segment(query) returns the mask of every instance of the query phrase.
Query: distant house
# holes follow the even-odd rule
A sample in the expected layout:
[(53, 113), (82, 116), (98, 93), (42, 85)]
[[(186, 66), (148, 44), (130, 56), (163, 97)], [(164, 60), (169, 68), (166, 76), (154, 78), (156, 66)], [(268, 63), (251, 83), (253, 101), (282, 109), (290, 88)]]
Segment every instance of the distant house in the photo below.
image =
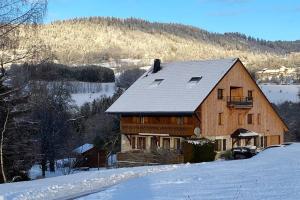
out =
[(216, 151), (224, 151), (236, 146), (254, 145), (258, 147), (262, 147), (282, 143), (284, 139), (284, 134), (288, 129), (287, 127), (248, 72), (240, 60), (236, 59), (226, 59), (199, 61), (175, 62), (160, 64), (160, 60), (156, 60), (153, 67), (136, 81), (106, 112), (121, 115), (121, 152), (129, 152), (136, 149), (146, 151), (159, 148), (174, 150), (181, 149), (183, 140), (204, 137), (216, 141)]
[(87, 167), (91, 168), (104, 167), (106, 166), (106, 153), (104, 150), (100, 150), (92, 145), (94, 144), (89, 144), (87, 143), (73, 150), (74, 153), (77, 154), (77, 158), (76, 167)]

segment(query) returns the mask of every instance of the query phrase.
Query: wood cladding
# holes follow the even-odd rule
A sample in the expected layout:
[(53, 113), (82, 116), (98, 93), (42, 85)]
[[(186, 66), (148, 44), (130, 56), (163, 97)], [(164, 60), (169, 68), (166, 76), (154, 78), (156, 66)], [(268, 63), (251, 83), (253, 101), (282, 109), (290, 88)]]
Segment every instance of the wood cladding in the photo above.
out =
[[(256, 132), (267, 139), (268, 144), (282, 143), (284, 138), (283, 133), (287, 131), (287, 127), (277, 114), (259, 88), (239, 60), (224, 77), (219, 82), (202, 103), (200, 101), (198, 107), (193, 114), (189, 115), (179, 114), (173, 116), (159, 115), (152, 116), (143, 114), (132, 116), (121, 115), (121, 132), (125, 134), (151, 133), (160, 134), (167, 134), (170, 136), (176, 136), (189, 137), (194, 135), (194, 129), (199, 126), (202, 137), (210, 137), (229, 136), (237, 129), (242, 128)], [(230, 107), (228, 104), (228, 96), (230, 101)]]
[(192, 136), (194, 133), (194, 129), (198, 124), (196, 116), (177, 116), (121, 116), (121, 133), (131, 134), (146, 133), (150, 133), (167, 134), (171, 136)]
[[(283, 142), (283, 133), (288, 129), (276, 113), (250, 76), (240, 62), (237, 62), (227, 74), (216, 86), (209, 95), (198, 108), (201, 112), (202, 134), (205, 136), (220, 136), (229, 135), (234, 132), (238, 128), (244, 128), (258, 133), (262, 135), (275, 135), (280, 136), (280, 142)], [(223, 89), (224, 96), (229, 96), (233, 94), (239, 96), (248, 96), (251, 92), (253, 103), (253, 107), (247, 109), (231, 108), (226, 105), (227, 101), (218, 99), (218, 91), (219, 87)], [(224, 113), (224, 122), (222, 125), (218, 125), (218, 113)], [(248, 123), (248, 116), (252, 116), (252, 123)]]

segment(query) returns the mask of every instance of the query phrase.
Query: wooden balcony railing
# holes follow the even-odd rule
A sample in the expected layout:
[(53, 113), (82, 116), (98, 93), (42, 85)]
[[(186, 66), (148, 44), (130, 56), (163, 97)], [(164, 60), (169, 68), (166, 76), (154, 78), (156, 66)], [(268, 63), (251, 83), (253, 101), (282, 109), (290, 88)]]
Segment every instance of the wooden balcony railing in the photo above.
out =
[(232, 96), (228, 96), (227, 99), (227, 106), (233, 108), (252, 108), (253, 106), (253, 97), (240, 97)]
[(122, 133), (132, 134), (145, 133), (167, 134), (175, 136), (190, 136), (194, 134), (194, 126), (192, 125), (187, 125), (159, 124), (121, 124), (121, 129)]

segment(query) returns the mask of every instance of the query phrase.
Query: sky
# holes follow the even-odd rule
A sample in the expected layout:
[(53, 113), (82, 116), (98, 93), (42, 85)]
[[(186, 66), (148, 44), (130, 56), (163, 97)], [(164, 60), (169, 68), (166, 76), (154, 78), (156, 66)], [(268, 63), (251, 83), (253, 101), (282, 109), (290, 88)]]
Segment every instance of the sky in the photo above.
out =
[(190, 25), (204, 29), (208, 31), (221, 33), (228, 32), (239, 32), (251, 36), (268, 40), (300, 40), (300, 0), (49, 0), (48, 13), (45, 22), (49, 23), (56, 20), (69, 19), (77, 17), (104, 16), (124, 18), (133, 17), (143, 19), (154, 22), (169, 22)]

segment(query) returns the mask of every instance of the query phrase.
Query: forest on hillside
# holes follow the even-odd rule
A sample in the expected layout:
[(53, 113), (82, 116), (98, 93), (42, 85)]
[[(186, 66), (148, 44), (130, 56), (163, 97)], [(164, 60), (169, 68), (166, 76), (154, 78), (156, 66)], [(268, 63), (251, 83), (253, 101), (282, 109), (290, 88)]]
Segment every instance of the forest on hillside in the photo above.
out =
[(22, 74), (22, 77), (28, 81), (32, 80), (37, 81), (71, 81), (94, 82), (99, 82), (103, 83), (108, 82), (115, 82), (115, 76), (113, 70), (105, 67), (91, 65), (71, 67), (66, 65), (53, 63), (49, 63), (31, 64), (26, 63), (22, 65), (12, 65), (10, 71), (11, 74)]
[(300, 67), (300, 41), (267, 41), (262, 39), (258, 39), (238, 33), (228, 33), (222, 34), (209, 32), (195, 27), (178, 24), (149, 22), (144, 20), (131, 18), (127, 19), (96, 17), (81, 18), (63, 21), (57, 21), (50, 24), (40, 26), (39, 36), (45, 48), (52, 52), (50, 57), (60, 63), (64, 64), (73, 65), (92, 64), (106, 62), (113, 60), (117, 62), (123, 59), (139, 59), (144, 61), (144, 65), (149, 65), (149, 61), (155, 58), (159, 58), (165, 61), (211, 59), (219, 58), (238, 57), (250, 68), (263, 68), (268, 67), (275, 68), (283, 65), (291, 67)]

